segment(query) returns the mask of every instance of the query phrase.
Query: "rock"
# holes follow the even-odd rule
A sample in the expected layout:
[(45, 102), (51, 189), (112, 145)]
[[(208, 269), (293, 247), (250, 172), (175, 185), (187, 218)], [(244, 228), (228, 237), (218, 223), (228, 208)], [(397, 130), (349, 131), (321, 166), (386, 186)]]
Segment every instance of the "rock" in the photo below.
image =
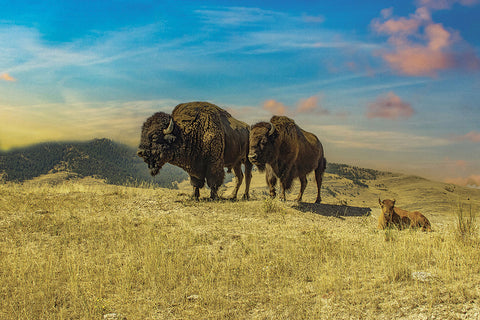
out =
[(127, 320), (127, 318), (120, 314), (116, 313), (108, 313), (110, 314), (105, 314), (103, 317), (104, 320)]
[(195, 301), (201, 298), (200, 297), (199, 295), (191, 295), (186, 298), (188, 301)]
[(419, 271), (417, 272), (412, 272), (412, 279), (415, 280), (422, 282), (426, 282), (431, 281), (433, 280), (434, 276), (433, 274), (428, 272)]

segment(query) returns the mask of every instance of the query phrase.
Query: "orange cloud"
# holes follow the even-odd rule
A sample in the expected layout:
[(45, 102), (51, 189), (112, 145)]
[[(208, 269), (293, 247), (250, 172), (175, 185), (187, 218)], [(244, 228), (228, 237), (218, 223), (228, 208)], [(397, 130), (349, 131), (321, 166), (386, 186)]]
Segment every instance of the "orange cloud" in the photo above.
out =
[[(402, 74), (413, 76), (436, 76), (437, 72), (451, 68), (478, 69), (480, 65), (480, 60), (462, 40), (457, 32), (445, 29), (443, 25), (432, 21), (430, 9), (448, 8), (456, 1), (450, 0), (424, 0), (418, 2), (424, 6), (417, 9), (414, 14), (410, 14), (408, 18), (404, 17), (397, 18), (391, 17), (392, 13), (391, 9), (384, 9), (381, 13), (383, 19), (373, 19), (371, 28), (378, 33), (387, 35), (392, 50), (381, 52), (380, 56), (389, 64), (392, 69)], [(464, 5), (470, 1), (458, 1)]]
[(285, 115), (287, 112), (288, 107), (284, 105), (284, 104), (273, 99), (271, 99), (264, 102), (263, 107), (265, 109), (276, 115)]
[(0, 79), (3, 80), (13, 82), (17, 80), (11, 76), (7, 73), (2, 73), (4, 74), (0, 74)]
[(392, 91), (387, 94), (379, 97), (373, 102), (368, 105), (367, 118), (382, 118), (387, 119), (394, 120), (402, 118), (407, 118), (411, 117), (414, 113), (414, 111), (410, 104), (401, 100), (401, 98), (393, 93)]

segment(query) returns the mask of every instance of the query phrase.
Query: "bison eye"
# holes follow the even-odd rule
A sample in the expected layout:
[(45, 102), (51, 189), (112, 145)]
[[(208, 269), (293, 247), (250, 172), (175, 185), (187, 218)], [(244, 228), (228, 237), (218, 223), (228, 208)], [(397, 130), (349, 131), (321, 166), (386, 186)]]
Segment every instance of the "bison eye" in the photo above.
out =
[(150, 136), (150, 140), (153, 142), (157, 142), (161, 139), (160, 138), (158, 134), (153, 134)]

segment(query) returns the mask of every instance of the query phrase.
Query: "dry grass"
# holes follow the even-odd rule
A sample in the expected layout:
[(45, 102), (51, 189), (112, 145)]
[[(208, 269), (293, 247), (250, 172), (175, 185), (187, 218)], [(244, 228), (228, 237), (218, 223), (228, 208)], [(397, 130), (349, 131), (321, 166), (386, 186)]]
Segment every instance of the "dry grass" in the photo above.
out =
[[(261, 192), (253, 193), (253, 201), (194, 202), (182, 191), (143, 189), (87, 183), (83, 181), (46, 185), (0, 184), (0, 319), (101, 319), (105, 313), (121, 313), (129, 319), (425, 319), (480, 319), (480, 255), (478, 233), (467, 241), (460, 240), (454, 224), (432, 233), (392, 230), (376, 231), (376, 216), (348, 215), (355, 210), (348, 206), (316, 205), (300, 207), (292, 203), (266, 199)], [(338, 214), (326, 214), (333, 208), (338, 208)]]

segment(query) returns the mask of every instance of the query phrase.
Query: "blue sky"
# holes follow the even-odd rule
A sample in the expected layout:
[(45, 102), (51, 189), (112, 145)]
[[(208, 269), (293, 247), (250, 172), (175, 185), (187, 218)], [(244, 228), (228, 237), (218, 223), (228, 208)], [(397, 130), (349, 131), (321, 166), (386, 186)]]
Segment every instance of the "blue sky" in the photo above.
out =
[(177, 103), (198, 100), (209, 101), (227, 109), (237, 118), (250, 124), (270, 118), (272, 114), (283, 114), (293, 117), (300, 126), (317, 134), (324, 143), (328, 160), (381, 169), (418, 174), (438, 180), (480, 185), (480, 4), (477, 0), (347, 1), (84, 1), (1, 1), (0, 34), (0, 148), (7, 149), (39, 142), (57, 140), (85, 140), (97, 137), (106, 137), (132, 145), (138, 144), (141, 123), (155, 111), (170, 112)]

